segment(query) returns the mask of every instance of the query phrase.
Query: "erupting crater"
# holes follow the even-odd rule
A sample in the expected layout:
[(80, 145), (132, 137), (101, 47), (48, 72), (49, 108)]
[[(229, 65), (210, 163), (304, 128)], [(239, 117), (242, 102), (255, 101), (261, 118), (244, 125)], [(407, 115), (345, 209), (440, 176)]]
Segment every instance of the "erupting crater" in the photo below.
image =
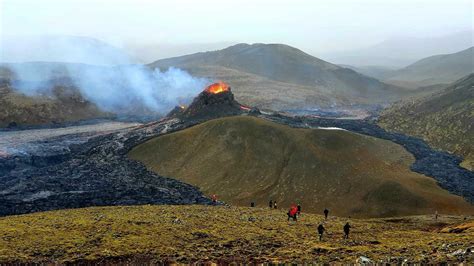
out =
[(220, 82), (214, 83), (208, 86), (198, 95), (188, 107), (184, 109), (179, 107), (177, 107), (168, 114), (168, 117), (177, 117), (183, 119), (191, 119), (204, 120), (226, 116), (230, 116), (242, 114), (246, 109), (242, 108), (242, 105), (236, 101), (229, 85), (221, 81)]
[(227, 84), (221, 81), (218, 82), (210, 85), (204, 90), (208, 93), (213, 94), (218, 94), (222, 92), (225, 92), (230, 91), (230, 86)]

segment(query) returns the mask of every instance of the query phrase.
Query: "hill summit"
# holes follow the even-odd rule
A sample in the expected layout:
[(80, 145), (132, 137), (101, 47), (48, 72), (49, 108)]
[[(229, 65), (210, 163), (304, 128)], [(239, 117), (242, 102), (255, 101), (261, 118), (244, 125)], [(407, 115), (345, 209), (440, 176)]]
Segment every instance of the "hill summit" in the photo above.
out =
[(318, 212), (326, 207), (331, 209), (337, 215), (367, 217), (392, 216), (410, 214), (432, 213), (436, 210), (452, 213), (459, 213), (473, 208), (461, 198), (450, 194), (439, 187), (433, 179), (410, 171), (409, 167), (414, 161), (414, 157), (401, 146), (388, 141), (337, 129), (299, 129), (249, 116), (235, 116), (212, 120), (181, 131), (154, 138), (135, 147), (128, 153), (131, 158), (142, 162), (151, 170), (162, 175), (173, 177), (198, 187), (207, 195), (216, 194), (224, 201), (234, 205), (249, 206), (250, 202), (265, 206), (271, 200), (276, 200), (280, 206), (286, 207), (293, 203), (300, 203), (307, 211)]

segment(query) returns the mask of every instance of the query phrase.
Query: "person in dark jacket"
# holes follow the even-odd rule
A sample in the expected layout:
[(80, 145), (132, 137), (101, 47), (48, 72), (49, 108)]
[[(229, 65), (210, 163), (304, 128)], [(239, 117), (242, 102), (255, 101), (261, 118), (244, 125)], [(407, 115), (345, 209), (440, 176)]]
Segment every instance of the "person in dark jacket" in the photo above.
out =
[(274, 208), (273, 207), (273, 202), (274, 201), (270, 200), (269, 205), (270, 209)]
[(329, 212), (329, 211), (326, 207), (323, 212), (324, 212), (325, 219), (327, 220)]
[(274, 209), (277, 209), (277, 203), (278, 202), (274, 201)]
[(351, 226), (350, 225), (348, 221), (344, 226), (343, 228), (344, 234), (344, 239), (348, 239), (349, 238), (349, 234)]
[(301, 206), (299, 203), (297, 206), (297, 213), (299, 217), (301, 213)]
[(322, 223), (317, 227), (317, 229), (319, 236), (319, 240), (321, 241), (323, 236), (323, 232), (324, 234), (325, 229)]
[(253, 202), (251, 202), (251, 207), (255, 207), (255, 203)]

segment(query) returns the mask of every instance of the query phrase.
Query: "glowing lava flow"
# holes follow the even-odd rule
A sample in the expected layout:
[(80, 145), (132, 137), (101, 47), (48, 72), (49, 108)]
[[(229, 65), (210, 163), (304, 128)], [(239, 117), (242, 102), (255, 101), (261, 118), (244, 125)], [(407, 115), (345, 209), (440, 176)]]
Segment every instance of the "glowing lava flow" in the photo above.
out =
[(212, 84), (208, 86), (205, 90), (207, 92), (213, 94), (217, 94), (223, 92), (229, 91), (230, 87), (226, 83), (222, 82), (219, 82)]

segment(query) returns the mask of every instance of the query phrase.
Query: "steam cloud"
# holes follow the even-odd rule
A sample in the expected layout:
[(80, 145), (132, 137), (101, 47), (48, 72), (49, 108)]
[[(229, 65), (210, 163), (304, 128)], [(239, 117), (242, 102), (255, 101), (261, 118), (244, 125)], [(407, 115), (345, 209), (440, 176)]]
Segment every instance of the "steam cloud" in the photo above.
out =
[(187, 72), (177, 68), (170, 68), (163, 72), (158, 69), (153, 70), (141, 65), (133, 65), (109, 67), (74, 64), (59, 64), (47, 65), (50, 63), (26, 63), (22, 64), (8, 64), (8, 68), (14, 71), (15, 77), (12, 83), (13, 87), (26, 95), (33, 96), (41, 94), (52, 95), (52, 89), (56, 86), (76, 86), (84, 99), (94, 103), (102, 110), (117, 113), (137, 112), (143, 110), (164, 114), (178, 104), (186, 104), (211, 81), (207, 79), (193, 77)]
[[(61, 63), (49, 62), (6, 63), (2, 65), (11, 70), (13, 74), (11, 83), (13, 88), (29, 96), (44, 95), (54, 96), (53, 90), (55, 86), (72, 87), (77, 88), (84, 99), (96, 104), (101, 110), (117, 113), (128, 113), (139, 114), (144, 112), (164, 114), (178, 104), (185, 104), (212, 82), (208, 79), (194, 77), (185, 71), (174, 67), (163, 71), (159, 69), (151, 69), (147, 66), (134, 64), (130, 59), (127, 64), (123, 64), (124, 58), (129, 58), (125, 55), (120, 57), (120, 65), (109, 55), (113, 54), (118, 55), (117, 48), (110, 46), (111, 51), (107, 52), (107, 46), (103, 43), (91, 45), (91, 41), (80, 38), (72, 39), (75, 41), (67, 41), (63, 38), (54, 42), (57, 51), (68, 51), (55, 56), (62, 59)], [(47, 47), (53, 46), (50, 38), (47, 46), (42, 43), (36, 48)], [(35, 47), (28, 46), (29, 51)], [(52, 58), (44, 57), (46, 61)]]

